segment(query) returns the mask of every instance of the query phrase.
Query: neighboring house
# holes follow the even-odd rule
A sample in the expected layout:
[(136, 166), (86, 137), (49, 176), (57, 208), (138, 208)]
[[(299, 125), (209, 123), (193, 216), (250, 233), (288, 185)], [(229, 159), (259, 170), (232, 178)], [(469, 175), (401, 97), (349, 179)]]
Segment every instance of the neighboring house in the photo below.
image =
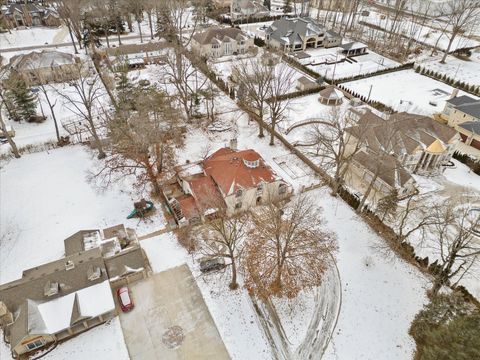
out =
[(469, 121), (460, 124), (456, 126), (456, 130), (458, 131), (462, 141), (467, 145), (472, 147), (480, 151), (480, 121)]
[(137, 240), (134, 231), (125, 229), (123, 224), (103, 230), (83, 230), (65, 239), (65, 257), (61, 259), (23, 271), (22, 278), (0, 286), (0, 325), (3, 329), (6, 342), (10, 344), (12, 355), (16, 358), (21, 355), (37, 349), (56, 341), (68, 338), (107, 321), (116, 315), (115, 304), (111, 289), (146, 277), (150, 268), (148, 260)]
[[(81, 62), (80, 58), (68, 53), (52, 50), (45, 50), (38, 52), (31, 52), (27, 54), (17, 55), (11, 58), (8, 68), (10, 72), (14, 72), (22, 76), (28, 86), (43, 84), (54, 82), (66, 82), (78, 78)], [(87, 67), (81, 70), (88, 71)]]
[(464, 95), (457, 97), (456, 94), (458, 92), (454, 92), (453, 97), (446, 101), (446, 103), (442, 113), (440, 115), (447, 123), (450, 127), (455, 127), (460, 124), (467, 122), (474, 121), (480, 121), (480, 100), (475, 99), (469, 96)]
[(266, 30), (266, 42), (268, 46), (287, 52), (303, 51), (309, 48), (330, 47), (341, 45), (342, 38), (337, 34), (331, 31), (327, 31), (321, 24), (310, 18), (305, 18), (297, 17), (295, 18), (284, 18), (274, 21)]
[(347, 56), (354, 56), (363, 54), (367, 53), (368, 47), (368, 46), (362, 43), (356, 42), (352, 42), (341, 45), (340, 44), (341, 52), (341, 53)]
[(459, 138), (457, 132), (447, 126), (443, 125), (428, 117), (424, 116), (406, 113), (400, 113), (392, 114), (386, 121), (370, 111), (361, 116), (356, 125), (347, 129), (347, 145), (351, 154), (351, 149), (355, 148), (360, 140), (360, 147), (374, 159), (378, 158), (378, 154), (391, 154), (409, 172), (424, 175), (434, 175), (442, 172), (445, 164), (449, 162), (456, 148)]
[(204, 57), (215, 58), (230, 55), (247, 53), (248, 50), (254, 47), (254, 40), (246, 35), (243, 31), (237, 28), (228, 28), (212, 27), (203, 32), (194, 34), (192, 41), (192, 49), (199, 55)]
[(263, 5), (263, 1), (251, 0), (231, 0), (231, 4), (230, 6), (231, 12), (231, 16), (232, 20), (235, 20), (247, 18), (259, 18), (264, 17), (269, 15), (269, 11), (267, 7)]
[(213, 5), (218, 8), (225, 8), (230, 7), (233, 0), (212, 0)]
[(164, 186), (164, 195), (168, 206), (180, 226), (190, 223), (198, 223), (210, 217), (214, 217), (218, 210), (225, 209), (228, 216), (246, 210), (254, 206), (264, 204), (274, 200), (285, 198), (292, 192), (291, 187), (277, 175), (273, 171), (256, 151), (250, 149), (239, 151), (229, 148), (221, 148), (204, 160), (196, 164), (190, 164), (181, 168), (174, 180)]
[(32, 3), (23, 4), (13, 3), (6, 6), (2, 12), (10, 27), (37, 26), (51, 26), (53, 27), (61, 25), (61, 21), (58, 15), (54, 10)]
[(102, 55), (106, 58), (108, 64), (112, 70), (117, 71), (121, 70), (125, 65), (129, 69), (142, 68), (149, 64), (159, 64), (165, 62), (165, 54), (164, 50), (168, 45), (164, 42), (148, 42), (150, 43), (136, 44), (128, 44), (115, 47), (111, 47), (104, 50)]

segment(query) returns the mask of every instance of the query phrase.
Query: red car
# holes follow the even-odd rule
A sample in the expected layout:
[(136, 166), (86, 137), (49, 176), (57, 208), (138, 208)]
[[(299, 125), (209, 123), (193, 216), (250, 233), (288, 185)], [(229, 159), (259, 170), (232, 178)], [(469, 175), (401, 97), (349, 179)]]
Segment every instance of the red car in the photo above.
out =
[(122, 288), (117, 289), (117, 295), (119, 300), (120, 306), (123, 312), (127, 312), (133, 309), (134, 308), (134, 304), (132, 299), (130, 295), (130, 292), (127, 286), (120, 287)]

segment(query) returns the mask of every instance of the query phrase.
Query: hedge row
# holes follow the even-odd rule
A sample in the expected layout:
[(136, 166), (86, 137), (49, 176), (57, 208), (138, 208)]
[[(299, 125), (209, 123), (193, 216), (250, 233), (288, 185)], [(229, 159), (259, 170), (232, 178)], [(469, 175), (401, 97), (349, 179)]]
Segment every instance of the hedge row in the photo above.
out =
[(451, 77), (446, 74), (437, 72), (437, 71), (418, 65), (415, 68), (415, 72), (435, 79), (443, 82), (454, 87), (470, 93), (474, 95), (480, 96), (480, 86), (466, 83), (467, 82), (457, 80)]
[(387, 68), (372, 72), (369, 73), (352, 76), (339, 79), (336, 79), (335, 82), (337, 84), (354, 81), (358, 80), (372, 77), (376, 76), (393, 72), (400, 71), (408, 69), (412, 69), (414, 67), (414, 63), (413, 62), (411, 63), (407, 63), (390, 68)]

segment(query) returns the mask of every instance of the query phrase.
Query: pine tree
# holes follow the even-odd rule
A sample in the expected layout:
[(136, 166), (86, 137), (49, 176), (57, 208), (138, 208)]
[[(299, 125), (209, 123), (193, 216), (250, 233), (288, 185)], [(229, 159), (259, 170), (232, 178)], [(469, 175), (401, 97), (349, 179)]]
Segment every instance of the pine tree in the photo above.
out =
[(36, 107), (37, 107), (35, 95), (31, 92), (26, 83), (24, 78), (13, 72), (7, 82), (7, 98), (13, 106), (11, 110), (12, 114), (11, 115), (15, 121), (26, 120), (28, 121), (36, 112)]

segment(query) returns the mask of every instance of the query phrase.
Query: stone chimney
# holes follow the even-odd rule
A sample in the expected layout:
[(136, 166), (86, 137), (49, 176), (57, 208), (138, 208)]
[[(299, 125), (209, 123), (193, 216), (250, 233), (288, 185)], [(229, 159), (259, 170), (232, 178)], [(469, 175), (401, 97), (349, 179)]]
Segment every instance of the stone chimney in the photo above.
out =
[(238, 149), (238, 143), (237, 138), (232, 138), (230, 141), (230, 146), (229, 146), (231, 150), (237, 151)]
[(459, 90), (458, 88), (454, 88), (451, 95), (450, 99), (456, 98), (458, 95)]

